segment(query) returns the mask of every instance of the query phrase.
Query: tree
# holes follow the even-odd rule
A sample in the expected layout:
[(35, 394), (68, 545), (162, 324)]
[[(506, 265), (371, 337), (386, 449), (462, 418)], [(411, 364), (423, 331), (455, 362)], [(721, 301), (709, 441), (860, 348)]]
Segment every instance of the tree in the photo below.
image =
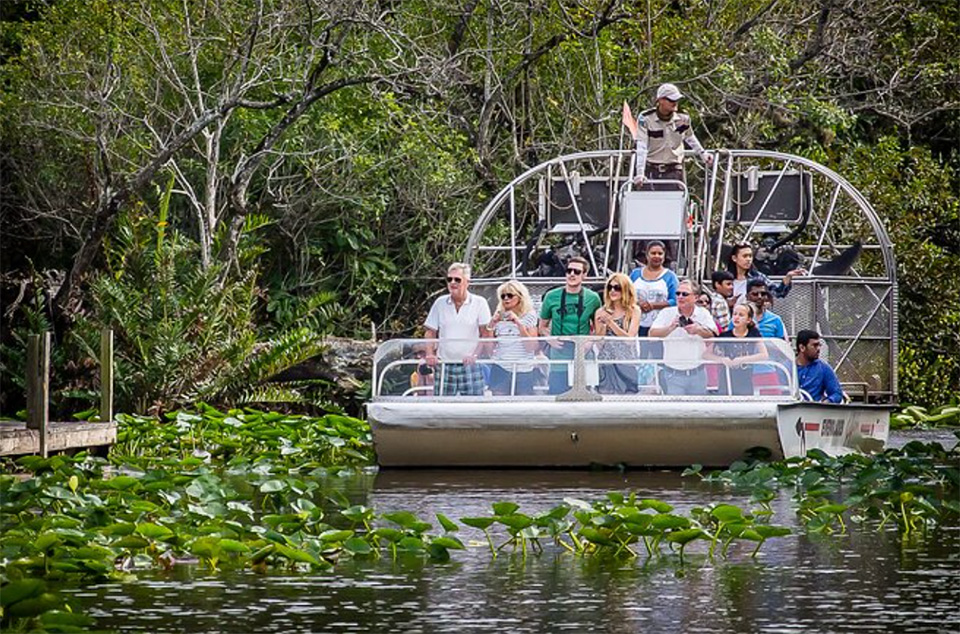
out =
[[(372, 67), (397, 54), (400, 38), (380, 16), (376, 3), (295, 2), (291, 0), (238, 0), (192, 3), (169, 0), (142, 0), (132, 3), (68, 1), (48, 4), (40, 21), (22, 26), (20, 56), (7, 69), (17, 97), (17, 108), (6, 113), (16, 126), (47, 131), (75, 143), (74, 151), (86, 159), (88, 196), (83, 212), (74, 214), (79, 244), (68, 273), (54, 300), (54, 310), (66, 321), (79, 310), (80, 283), (93, 266), (120, 208), (143, 195), (160, 170), (170, 166), (178, 176), (179, 189), (192, 207), (204, 265), (209, 265), (224, 216), (230, 218), (220, 257), (233, 260), (247, 208), (246, 198), (252, 178), (287, 130), (320, 99), (342, 89), (377, 79)], [(230, 125), (242, 121), (237, 112), (258, 113), (253, 125)]]

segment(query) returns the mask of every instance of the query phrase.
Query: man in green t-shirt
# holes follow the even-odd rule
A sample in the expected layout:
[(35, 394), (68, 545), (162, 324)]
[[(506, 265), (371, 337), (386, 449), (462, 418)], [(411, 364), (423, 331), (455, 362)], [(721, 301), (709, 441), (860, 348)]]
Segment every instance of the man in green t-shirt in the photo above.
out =
[[(598, 293), (583, 287), (583, 280), (589, 268), (587, 260), (579, 256), (574, 256), (568, 261), (566, 269), (566, 283), (564, 287), (552, 289), (545, 294), (542, 300), (539, 324), (539, 333), (545, 337), (554, 337), (588, 335), (591, 331), (593, 314), (603, 305)], [(566, 364), (552, 364), (549, 379), (549, 394), (559, 394), (565, 392), (570, 388)], [(551, 359), (572, 359), (574, 355), (574, 343), (548, 339)]]

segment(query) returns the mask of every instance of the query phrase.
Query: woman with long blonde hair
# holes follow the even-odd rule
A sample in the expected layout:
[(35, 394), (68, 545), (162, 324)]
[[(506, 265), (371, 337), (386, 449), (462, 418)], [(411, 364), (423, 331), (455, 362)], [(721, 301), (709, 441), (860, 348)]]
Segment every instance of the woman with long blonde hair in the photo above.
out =
[(528, 289), (520, 281), (510, 280), (498, 286), (497, 293), (499, 300), (497, 310), (487, 326), (496, 340), (492, 357), (497, 363), (491, 366), (490, 389), (495, 394), (532, 395), (537, 376), (534, 363), (534, 356), (539, 345), (536, 340), (521, 341), (517, 339), (538, 336), (537, 324), (538, 320)]
[[(604, 291), (604, 304), (594, 314), (594, 334), (604, 337), (636, 338), (639, 330), (642, 314), (637, 302), (635, 290), (630, 278), (621, 273), (614, 273), (606, 281)], [(601, 363), (599, 390), (603, 393), (636, 393), (638, 389), (637, 382), (637, 368), (635, 364), (627, 364)], [(598, 355), (598, 360), (631, 360), (637, 358), (637, 347), (636, 343), (606, 341), (601, 343)]]

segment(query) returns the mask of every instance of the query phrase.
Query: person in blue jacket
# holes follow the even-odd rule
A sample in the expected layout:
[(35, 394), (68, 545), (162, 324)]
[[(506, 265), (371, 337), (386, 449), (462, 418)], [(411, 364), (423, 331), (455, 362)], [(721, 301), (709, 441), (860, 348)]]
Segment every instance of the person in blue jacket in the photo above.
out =
[(802, 330), (797, 333), (796, 342), (797, 353), (796, 360), (800, 388), (810, 395), (812, 400), (818, 402), (824, 401), (832, 403), (841, 403), (843, 399), (843, 393), (840, 384), (834, 371), (827, 363), (819, 359), (821, 347), (820, 335), (815, 330)]

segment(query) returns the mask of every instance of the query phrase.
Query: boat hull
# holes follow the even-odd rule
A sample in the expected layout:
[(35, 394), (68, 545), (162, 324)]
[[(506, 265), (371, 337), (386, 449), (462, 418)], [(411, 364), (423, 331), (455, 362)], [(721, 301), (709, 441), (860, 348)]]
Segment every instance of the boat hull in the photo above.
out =
[(873, 453), (883, 449), (889, 437), (889, 416), (894, 407), (885, 405), (813, 403), (809, 402), (797, 402), (778, 406), (778, 431), (785, 457), (804, 456), (815, 448), (833, 456), (838, 456), (854, 452)]
[(540, 401), (499, 403), (406, 401), (372, 402), (367, 406), (380, 466), (387, 467), (587, 467), (593, 465), (615, 465), (651, 467), (727, 466), (755, 447), (765, 448), (772, 460), (784, 457), (777, 432), (777, 402), (649, 402), (627, 401), (580, 402)]

